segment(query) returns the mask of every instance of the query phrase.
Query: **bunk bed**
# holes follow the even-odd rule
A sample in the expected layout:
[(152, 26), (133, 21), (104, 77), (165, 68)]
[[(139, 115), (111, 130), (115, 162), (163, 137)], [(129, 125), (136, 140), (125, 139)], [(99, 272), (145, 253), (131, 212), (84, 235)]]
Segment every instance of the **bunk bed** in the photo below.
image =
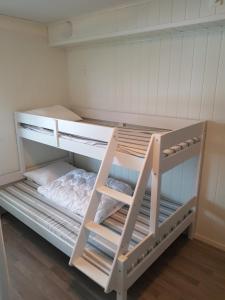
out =
[[(17, 182), (12, 182), (2, 187), (0, 191), (0, 206), (15, 216), (51, 243), (70, 257), (70, 265), (74, 266), (104, 288), (105, 292), (117, 291), (117, 300), (125, 300), (127, 296), (127, 290), (163, 252), (179, 235), (188, 228), (191, 236), (195, 221), (201, 160), (203, 148), (205, 126), (204, 122), (197, 123), (176, 130), (155, 128), (154, 123), (150, 126), (130, 125), (120, 122), (110, 122), (94, 120), (71, 121), (36, 115), (29, 112), (17, 112), (15, 118), (21, 171), (22, 175), (26, 170), (23, 149), (23, 140), (27, 139), (78, 154), (100, 160), (101, 164), (91, 197), (89, 205), (84, 218), (52, 205), (37, 192), (38, 184), (25, 178)], [(161, 194), (161, 186), (162, 174), (194, 156), (198, 157), (198, 173), (196, 177), (196, 188), (192, 197), (183, 203), (167, 198)], [(105, 184), (112, 165), (117, 165), (140, 172), (132, 196), (127, 195), (109, 188)], [(106, 195), (123, 203), (123, 206), (100, 224), (93, 222), (102, 195)], [(150, 177), (151, 191), (146, 189)]]

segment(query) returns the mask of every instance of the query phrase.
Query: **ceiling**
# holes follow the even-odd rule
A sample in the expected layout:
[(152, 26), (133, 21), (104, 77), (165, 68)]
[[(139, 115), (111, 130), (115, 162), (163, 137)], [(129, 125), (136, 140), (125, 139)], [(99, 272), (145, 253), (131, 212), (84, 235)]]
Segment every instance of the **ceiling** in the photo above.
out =
[(5, 15), (21, 18), (44, 23), (48, 23), (68, 18), (69, 17), (76, 16), (99, 10), (119, 5), (128, 3), (137, 2), (137, 0), (0, 0), (0, 14)]

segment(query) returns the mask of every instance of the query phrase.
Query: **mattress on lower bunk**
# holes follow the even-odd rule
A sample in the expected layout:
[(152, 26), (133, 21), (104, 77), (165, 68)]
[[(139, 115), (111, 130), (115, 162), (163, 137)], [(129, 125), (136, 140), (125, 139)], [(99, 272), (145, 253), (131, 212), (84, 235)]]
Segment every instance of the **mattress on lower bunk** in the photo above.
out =
[[(59, 236), (60, 238), (73, 247), (76, 241), (77, 236), (82, 220), (80, 216), (71, 213), (70, 211), (56, 205), (48, 202), (49, 201), (37, 192), (38, 185), (28, 180), (24, 180), (0, 189), (0, 206), (7, 209), (7, 204), (13, 206), (16, 210), (21, 211), (46, 228), (50, 231)], [(130, 250), (144, 239), (149, 233), (150, 196), (146, 194), (144, 198), (139, 212), (130, 244), (129, 249)], [(121, 209), (106, 219), (101, 225), (108, 227), (116, 233), (121, 234), (128, 210), (128, 206), (123, 206)], [(167, 199), (162, 198), (160, 202), (159, 224), (163, 223), (166, 219), (175, 213), (178, 208), (182, 206), (181, 204)], [(105, 249), (105, 244), (102, 239), (95, 236), (92, 236), (89, 243), (103, 250), (110, 256), (113, 256), (112, 249)]]

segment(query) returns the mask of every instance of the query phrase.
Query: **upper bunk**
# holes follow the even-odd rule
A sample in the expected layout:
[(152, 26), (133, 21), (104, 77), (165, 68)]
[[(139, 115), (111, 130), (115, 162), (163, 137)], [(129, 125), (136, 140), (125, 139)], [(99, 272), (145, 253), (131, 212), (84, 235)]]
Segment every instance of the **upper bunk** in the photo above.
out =
[(77, 121), (68, 120), (64, 117), (57, 118), (54, 114), (44, 113), (37, 114), (41, 110), (34, 110), (25, 112), (16, 112), (15, 116), (17, 137), (27, 139), (74, 153), (82, 155), (99, 160), (103, 159), (108, 143), (113, 135), (117, 140), (118, 144), (116, 153), (113, 164), (120, 165), (129, 169), (140, 170), (141, 163), (144, 157), (151, 139), (154, 135), (156, 143), (160, 144), (158, 151), (158, 155), (161, 161), (161, 171), (163, 172), (191, 157), (200, 153), (201, 143), (200, 143), (203, 138), (204, 126), (203, 122), (198, 123), (174, 130), (170, 128), (160, 128), (146, 124), (145, 126), (136, 124), (132, 125), (128, 123), (109, 120), (110, 121), (104, 121), (93, 118), (76, 118)]

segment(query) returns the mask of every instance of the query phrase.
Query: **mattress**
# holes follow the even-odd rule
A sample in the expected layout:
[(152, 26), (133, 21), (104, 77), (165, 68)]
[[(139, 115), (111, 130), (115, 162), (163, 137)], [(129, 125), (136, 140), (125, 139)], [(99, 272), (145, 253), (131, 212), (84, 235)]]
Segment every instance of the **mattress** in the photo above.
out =
[[(28, 180), (24, 180), (0, 189), (0, 206), (1, 206), (10, 212), (9, 205), (15, 209), (14, 211), (22, 211), (24, 215), (26, 215), (36, 222), (40, 224), (59, 237), (73, 248), (76, 241), (79, 230), (82, 220), (80, 216), (71, 213), (71, 212), (51, 203), (37, 192), (38, 185)], [(146, 194), (143, 200), (137, 219), (131, 241), (129, 247), (129, 251), (146, 237), (149, 233), (150, 198), (150, 195)], [(102, 224), (116, 233), (121, 234), (128, 210), (128, 206), (123, 206), (121, 209), (106, 219)], [(182, 205), (171, 200), (162, 198), (160, 202), (159, 224), (161, 224), (168, 218), (176, 212)], [(93, 247), (99, 251), (103, 252), (106, 256), (113, 257), (114, 254), (112, 249), (106, 245), (102, 239), (92, 235), (89, 241), (89, 247)]]

